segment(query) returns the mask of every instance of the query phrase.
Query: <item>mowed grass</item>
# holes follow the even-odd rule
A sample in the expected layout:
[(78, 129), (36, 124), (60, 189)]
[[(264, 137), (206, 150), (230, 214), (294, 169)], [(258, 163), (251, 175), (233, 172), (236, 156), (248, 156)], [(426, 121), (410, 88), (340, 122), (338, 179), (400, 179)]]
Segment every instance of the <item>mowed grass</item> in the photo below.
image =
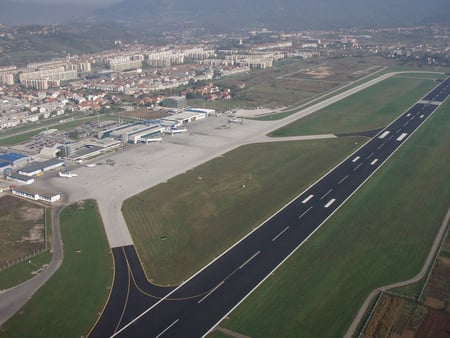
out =
[(313, 182), (365, 140), (361, 138), (348, 138), (311, 141), (263, 143), (244, 146), (189, 171), (151, 189), (143, 192), (125, 201), (122, 210), (149, 279), (158, 284), (176, 284), (185, 280), (249, 232)]
[(319, 111), (296, 121), (271, 133), (271, 136), (290, 136), (333, 133), (337, 134), (342, 133), (351, 133), (377, 129), (385, 126), (423, 96), (437, 84), (435, 82), (425, 79), (407, 79), (399, 77), (394, 77), (383, 81)]
[(450, 120), (448, 116), (450, 109), (450, 100), (427, 121), (407, 143), (306, 243), (226, 320), (219, 325), (237, 332), (253, 337), (342, 337), (368, 294), (377, 287), (413, 277), (420, 271), (450, 203), (450, 187), (448, 183), (450, 170)]
[(95, 201), (89, 200), (79, 204), (73, 204), (62, 211), (60, 220), (62, 236), (64, 244), (64, 258), (62, 266), (55, 274), (31, 299), (18, 313), (3, 325), (0, 333), (0, 337), (74, 337), (78, 338), (86, 334), (95, 321), (102, 309), (107, 299), (113, 276), (112, 258)]

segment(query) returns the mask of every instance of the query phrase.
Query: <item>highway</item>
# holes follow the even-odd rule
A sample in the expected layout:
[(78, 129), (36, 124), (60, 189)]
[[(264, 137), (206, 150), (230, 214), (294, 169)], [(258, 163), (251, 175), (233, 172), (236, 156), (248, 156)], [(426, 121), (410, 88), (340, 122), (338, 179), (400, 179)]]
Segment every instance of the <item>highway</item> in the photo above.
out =
[(152, 286), (146, 280), (141, 268), (133, 246), (113, 248), (116, 270), (114, 286), (108, 303), (102, 316), (88, 337), (199, 337), (204, 336), (266, 279), (341, 206), (357, 191), (383, 163), (391, 157), (440, 105), (450, 95), (450, 78), (447, 78), (393, 122), (378, 133), (364, 145), (252, 232), (215, 260), (177, 288), (168, 289)]

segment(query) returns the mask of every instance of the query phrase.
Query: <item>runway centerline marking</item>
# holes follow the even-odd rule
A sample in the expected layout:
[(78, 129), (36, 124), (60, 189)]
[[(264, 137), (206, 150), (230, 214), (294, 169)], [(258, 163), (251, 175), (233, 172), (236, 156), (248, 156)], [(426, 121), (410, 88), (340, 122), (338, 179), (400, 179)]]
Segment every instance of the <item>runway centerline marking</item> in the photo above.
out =
[(362, 165), (362, 163), (360, 163), (352, 170), (354, 171), (358, 170)]
[(272, 239), (272, 243), (273, 242), (279, 238), (282, 234), (288, 230), (290, 226), (288, 226), (277, 235)]
[(300, 219), (314, 207), (310, 206), (309, 208), (298, 217), (298, 219)]
[(348, 174), (342, 178), (338, 183), (339, 184), (340, 184), (346, 180), (349, 176)]
[(336, 200), (337, 199), (332, 199), (323, 207), (327, 208), (331, 206)]
[(238, 269), (241, 269), (246, 265), (258, 255), (262, 252), (260, 250), (258, 251), (252, 256), (248, 259), (240, 266), (239, 267)]
[(320, 200), (324, 199), (328, 194), (332, 192), (332, 189), (331, 189), (321, 197)]
[(177, 319), (164, 330), (159, 334), (155, 337), (158, 338), (168, 331), (171, 327), (175, 325), (179, 320), (180, 319)]
[(374, 155), (374, 152), (373, 152), (366, 158), (369, 159)]
[(381, 145), (377, 147), (377, 150), (380, 150), (385, 144), (386, 143), (382, 143)]
[(312, 195), (310, 195), (302, 201), (302, 204), (305, 204), (315, 196), (311, 194)]
[(216, 286), (201, 299), (196, 303), (200, 304), (202, 302), (214, 292), (221, 286), (223, 285), (225, 281), (222, 281)]

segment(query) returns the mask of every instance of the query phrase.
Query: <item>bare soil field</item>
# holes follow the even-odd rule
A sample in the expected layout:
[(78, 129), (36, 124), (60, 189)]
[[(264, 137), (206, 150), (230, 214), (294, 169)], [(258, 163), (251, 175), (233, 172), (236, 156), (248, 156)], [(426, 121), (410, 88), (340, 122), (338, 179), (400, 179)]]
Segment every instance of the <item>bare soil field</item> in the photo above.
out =
[[(423, 305), (416, 302), (386, 294), (383, 295), (364, 331), (360, 336), (365, 338), (386, 337), (392, 337), (403, 338), (407, 337), (426, 338), (450, 338), (450, 257), (450, 237), (447, 236), (424, 291), (423, 298)], [(395, 312), (395, 316), (391, 315)]]
[(0, 198), (0, 268), (44, 248), (44, 207), (35, 204), (10, 196), (4, 196)]

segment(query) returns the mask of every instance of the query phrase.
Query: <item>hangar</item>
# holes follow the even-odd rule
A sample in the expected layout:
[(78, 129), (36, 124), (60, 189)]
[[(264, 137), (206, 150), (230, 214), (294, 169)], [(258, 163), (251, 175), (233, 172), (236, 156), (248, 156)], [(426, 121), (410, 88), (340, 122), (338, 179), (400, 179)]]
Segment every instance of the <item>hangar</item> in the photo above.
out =
[(64, 165), (64, 161), (60, 159), (56, 158), (46, 161), (32, 164), (24, 167), (18, 171), (20, 175), (21, 174), (27, 176), (34, 176), (39, 175), (47, 171), (61, 167)]
[(0, 154), (0, 162), (4, 162), (8, 163), (12, 167), (18, 167), (26, 164), (32, 159), (29, 156), (18, 153), (2, 153), (4, 154)]

